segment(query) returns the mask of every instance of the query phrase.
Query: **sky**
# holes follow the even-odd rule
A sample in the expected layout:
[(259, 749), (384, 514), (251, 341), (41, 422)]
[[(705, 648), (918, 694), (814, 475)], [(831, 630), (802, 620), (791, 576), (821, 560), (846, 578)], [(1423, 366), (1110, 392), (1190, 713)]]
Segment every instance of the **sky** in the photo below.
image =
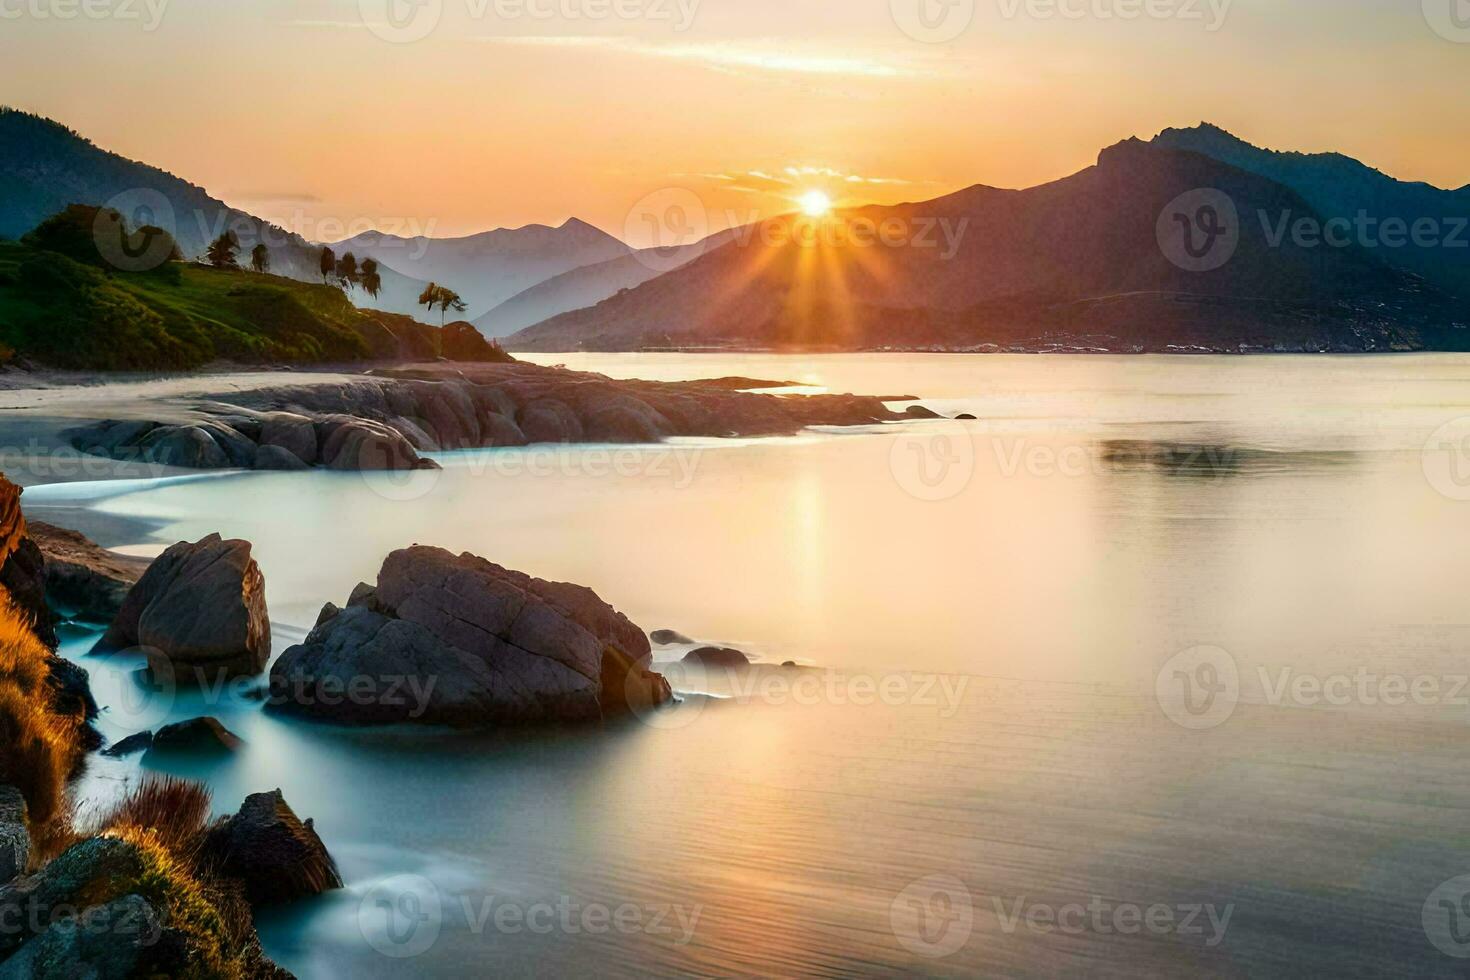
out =
[(1207, 119), (1261, 146), (1345, 152), (1398, 177), (1460, 188), (1470, 178), (1470, 0), (0, 0), (0, 102), (55, 118), (108, 149), (160, 166), (317, 241), (368, 228), (441, 237), (578, 217), (639, 246), (661, 240), (650, 212), (711, 231), (793, 209), (801, 195), (820, 190), (840, 205), (925, 200), (977, 183), (1024, 188), (1088, 167), (1104, 145)]

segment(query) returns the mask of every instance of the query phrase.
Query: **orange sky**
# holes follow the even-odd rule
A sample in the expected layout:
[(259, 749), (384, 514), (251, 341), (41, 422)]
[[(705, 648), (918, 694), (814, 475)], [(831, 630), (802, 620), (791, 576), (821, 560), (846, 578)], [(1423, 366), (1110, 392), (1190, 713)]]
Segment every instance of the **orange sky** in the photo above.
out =
[[(285, 221), (312, 239), (375, 225), (445, 236), (577, 216), (641, 245), (637, 204), (652, 195), (693, 194), (710, 229), (789, 208), (799, 192), (821, 186), (842, 204), (924, 199), (975, 183), (1025, 187), (1090, 165), (1100, 146), (1208, 118), (1256, 143), (1284, 149), (1339, 149), (1398, 176), (1458, 187), (1470, 182), (1470, 48), (1434, 31), (1418, 0), (957, 0), (949, 40), (917, 40), (912, 0), (423, 0), (433, 29), (420, 39), (394, 41), (385, 0), (95, 0), (109, 16), (60, 19), (68, 0), (0, 0), (0, 100), (65, 121), (107, 148), (165, 167), (241, 207)], [(1122, 19), (1151, 2), (1169, 16)]]

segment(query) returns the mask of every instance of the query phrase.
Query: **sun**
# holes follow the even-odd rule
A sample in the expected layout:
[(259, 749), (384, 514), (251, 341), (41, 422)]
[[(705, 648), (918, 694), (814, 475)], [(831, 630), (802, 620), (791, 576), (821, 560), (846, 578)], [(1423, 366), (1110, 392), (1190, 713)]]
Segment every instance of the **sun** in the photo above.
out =
[(825, 192), (818, 190), (812, 190), (802, 195), (799, 200), (802, 213), (810, 217), (821, 217), (830, 213), (833, 206), (832, 200)]

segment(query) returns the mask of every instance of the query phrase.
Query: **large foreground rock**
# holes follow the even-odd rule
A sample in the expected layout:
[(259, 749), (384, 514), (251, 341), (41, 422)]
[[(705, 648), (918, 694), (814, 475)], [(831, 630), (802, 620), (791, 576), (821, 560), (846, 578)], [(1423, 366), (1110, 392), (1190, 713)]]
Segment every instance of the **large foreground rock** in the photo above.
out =
[(303, 823), (286, 802), (278, 788), (272, 792), (254, 794), (246, 798), (239, 812), (210, 830), (205, 846), (206, 853), (222, 874), (241, 883), (248, 901), (254, 906), (283, 903), (342, 887), (342, 880), (333, 861), (309, 820)]
[(204, 682), (220, 677), (249, 676), (262, 672), (270, 654), (270, 627), (265, 600), (263, 576), (252, 556), (249, 541), (223, 540), (217, 533), (195, 543), (177, 543), (160, 556), (132, 588), (101, 644), (106, 649), (145, 648), (154, 676)]
[(45, 598), (51, 607), (65, 614), (96, 622), (111, 622), (121, 609), (128, 593), (149, 567), (150, 562), (146, 559), (120, 555), (100, 547), (79, 532), (35, 521), (28, 524), (30, 536), (36, 543), (44, 557)]
[(463, 726), (595, 720), (665, 703), (672, 698), (666, 680), (648, 669), (652, 656), (646, 634), (584, 586), (543, 581), (467, 554), (417, 546), (390, 554), (380, 572), (376, 588), (360, 586), (342, 611), (324, 610), (322, 621), (301, 644), (286, 651), (270, 672), (273, 709), (347, 725), (410, 722)]

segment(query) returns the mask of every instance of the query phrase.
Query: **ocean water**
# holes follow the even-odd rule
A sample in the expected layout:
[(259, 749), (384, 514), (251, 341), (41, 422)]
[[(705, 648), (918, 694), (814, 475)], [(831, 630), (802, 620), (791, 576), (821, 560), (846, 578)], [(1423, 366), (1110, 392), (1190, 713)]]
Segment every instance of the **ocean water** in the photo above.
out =
[[(251, 540), (263, 569), (279, 653), (398, 546), (431, 543), (593, 588), (642, 626), (741, 648), (759, 663), (747, 672), (694, 673), (677, 662), (688, 646), (655, 648), (683, 698), (678, 707), (597, 730), (479, 733), (336, 729), (275, 718), (237, 690), (149, 697), (131, 678), (137, 662), (86, 654), (95, 632), (74, 630), (64, 649), (91, 668), (109, 736), (211, 712), (248, 742), (235, 759), (168, 769), (207, 780), (223, 813), (250, 792), (279, 787), (338, 857), (348, 887), (263, 918), (267, 951), (300, 976), (989, 975), (1460, 975), (1470, 950), (1470, 718), (1470, 357), (1224, 358), (585, 355), (539, 358), (623, 377), (669, 379), (740, 374), (831, 390), (902, 396), (975, 421), (908, 422), (780, 439), (448, 453), (438, 475), (248, 474), (119, 488), (32, 487), (27, 506), (87, 506), (114, 543), (145, 553), (214, 531)], [(95, 764), (85, 791), (102, 797), (149, 770), (139, 759)]]

